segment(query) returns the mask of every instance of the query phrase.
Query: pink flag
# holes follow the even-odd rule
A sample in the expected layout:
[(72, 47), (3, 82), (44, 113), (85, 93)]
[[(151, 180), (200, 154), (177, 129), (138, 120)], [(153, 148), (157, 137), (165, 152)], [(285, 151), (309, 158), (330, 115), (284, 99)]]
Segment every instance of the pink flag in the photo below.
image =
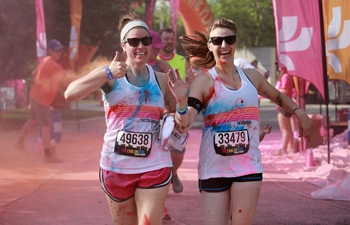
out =
[(148, 5), (146, 2), (146, 4), (145, 21), (149, 28), (152, 29), (152, 24), (154, 12), (155, 8), (156, 0), (150, 0)]
[(305, 79), (315, 86), (324, 98), (324, 83), (322, 55), (322, 51), (321, 32), (319, 5), (319, 0), (273, 0), (275, 21), (278, 61), (280, 66), (285, 66), (287, 69), (289, 74), (295, 76)]
[(46, 38), (45, 21), (43, 5), (43, 1), (41, 0), (35, 0), (36, 14), (36, 44), (37, 60), (38, 64), (47, 54), (47, 47)]
[(176, 39), (177, 27), (177, 22), (179, 10), (180, 2), (180, 0), (170, 0), (170, 4), (171, 18), (172, 28), (175, 33), (175, 37)]

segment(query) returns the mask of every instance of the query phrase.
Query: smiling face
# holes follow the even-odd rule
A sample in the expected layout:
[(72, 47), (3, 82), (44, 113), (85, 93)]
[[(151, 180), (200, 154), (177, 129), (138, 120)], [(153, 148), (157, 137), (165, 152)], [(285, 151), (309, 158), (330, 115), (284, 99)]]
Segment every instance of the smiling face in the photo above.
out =
[(175, 46), (175, 37), (174, 33), (170, 32), (169, 32), (164, 31), (161, 35), (162, 42), (166, 45), (161, 49), (164, 55), (168, 54), (172, 54), (174, 52)]
[[(215, 60), (218, 65), (224, 65), (229, 63), (233, 64), (233, 60), (236, 47), (236, 42), (233, 44), (228, 44), (224, 39), (221, 44), (217, 45), (214, 45), (214, 43), (209, 41), (208, 45), (208, 49), (213, 53)], [(226, 37), (235, 35), (235, 33), (230, 29), (228, 28), (219, 27), (212, 29), (209, 35), (209, 38), (216, 37)]]
[[(138, 45), (135, 47), (131, 46), (127, 41), (121, 43), (123, 49), (126, 53), (127, 57), (127, 62), (129, 63), (144, 64), (147, 62), (151, 52), (151, 44), (150, 44), (146, 46), (140, 41)], [(138, 27), (132, 29), (126, 34), (125, 39), (126, 40), (132, 38), (139, 38), (139, 39), (150, 36), (149, 31), (144, 28), (140, 28)]]

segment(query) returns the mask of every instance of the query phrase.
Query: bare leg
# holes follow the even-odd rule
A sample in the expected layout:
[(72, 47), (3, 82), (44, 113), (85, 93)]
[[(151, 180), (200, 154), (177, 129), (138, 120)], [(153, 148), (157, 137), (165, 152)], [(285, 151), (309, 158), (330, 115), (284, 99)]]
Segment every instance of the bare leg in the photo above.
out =
[(25, 138), (35, 125), (37, 125), (37, 121), (29, 120), (23, 125), (23, 126), (20, 133), (20, 139), (23, 139), (24, 141)]
[(112, 217), (113, 221), (115, 225), (122, 225), (126, 224), (131, 225), (137, 225), (137, 213), (135, 201), (135, 198), (128, 199), (127, 201), (121, 202), (116, 202), (113, 200), (107, 195), (106, 196), (107, 200)]
[(278, 113), (277, 118), (278, 116), (278, 121), (280, 129), (282, 133), (282, 151), (286, 151), (289, 149), (293, 149), (294, 145), (294, 138), (291, 123), (291, 119), (282, 115), (281, 113)]
[(135, 198), (137, 210), (138, 222), (139, 225), (149, 224), (152, 225), (162, 225), (163, 209), (164, 211), (165, 200), (169, 189), (170, 183), (164, 187), (149, 189), (145, 189), (137, 188), (135, 194)]
[(232, 204), (231, 209), (232, 221), (231, 225), (251, 225), (256, 209), (260, 192), (261, 186), (261, 181), (253, 181), (251, 182), (234, 182), (231, 187), (230, 191)]
[(202, 200), (204, 217), (205, 225), (227, 225), (229, 224), (230, 216), (230, 192), (228, 189), (227, 191), (219, 192), (211, 192), (201, 191)]
[(43, 126), (42, 129), (41, 136), (44, 149), (50, 149), (51, 145), (50, 143), (51, 135), (51, 127), (49, 126)]
[(171, 156), (173, 164), (173, 191), (176, 193), (180, 193), (183, 191), (183, 187), (181, 182), (179, 178), (178, 177), (177, 172), (183, 161), (184, 156), (184, 152), (177, 151), (172, 150), (171, 152)]
[(25, 139), (28, 134), (37, 123), (37, 121), (29, 120), (23, 125), (23, 126), (20, 132), (20, 135), (18, 140), (15, 145), (15, 147), (16, 149), (25, 153), (26, 153), (25, 149), (24, 142)]

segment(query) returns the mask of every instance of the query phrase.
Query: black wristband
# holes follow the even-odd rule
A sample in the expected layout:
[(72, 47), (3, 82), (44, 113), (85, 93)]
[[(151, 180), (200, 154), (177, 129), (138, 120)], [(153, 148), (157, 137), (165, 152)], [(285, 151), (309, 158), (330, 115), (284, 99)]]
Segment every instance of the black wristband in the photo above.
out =
[(297, 107), (293, 109), (292, 114), (294, 114), (296, 110), (301, 109), (300, 107)]

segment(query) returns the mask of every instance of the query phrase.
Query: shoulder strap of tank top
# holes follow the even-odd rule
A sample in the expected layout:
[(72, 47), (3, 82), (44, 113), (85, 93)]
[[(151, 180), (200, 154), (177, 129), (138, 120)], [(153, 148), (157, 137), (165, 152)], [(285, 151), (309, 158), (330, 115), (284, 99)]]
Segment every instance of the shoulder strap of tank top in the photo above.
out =
[(240, 67), (236, 66), (237, 70), (241, 76), (242, 73), (243, 74), (245, 75), (243, 76), (240, 77), (242, 78), (246, 78), (255, 88), (256, 89), (257, 89), (254, 84), (249, 77)]

